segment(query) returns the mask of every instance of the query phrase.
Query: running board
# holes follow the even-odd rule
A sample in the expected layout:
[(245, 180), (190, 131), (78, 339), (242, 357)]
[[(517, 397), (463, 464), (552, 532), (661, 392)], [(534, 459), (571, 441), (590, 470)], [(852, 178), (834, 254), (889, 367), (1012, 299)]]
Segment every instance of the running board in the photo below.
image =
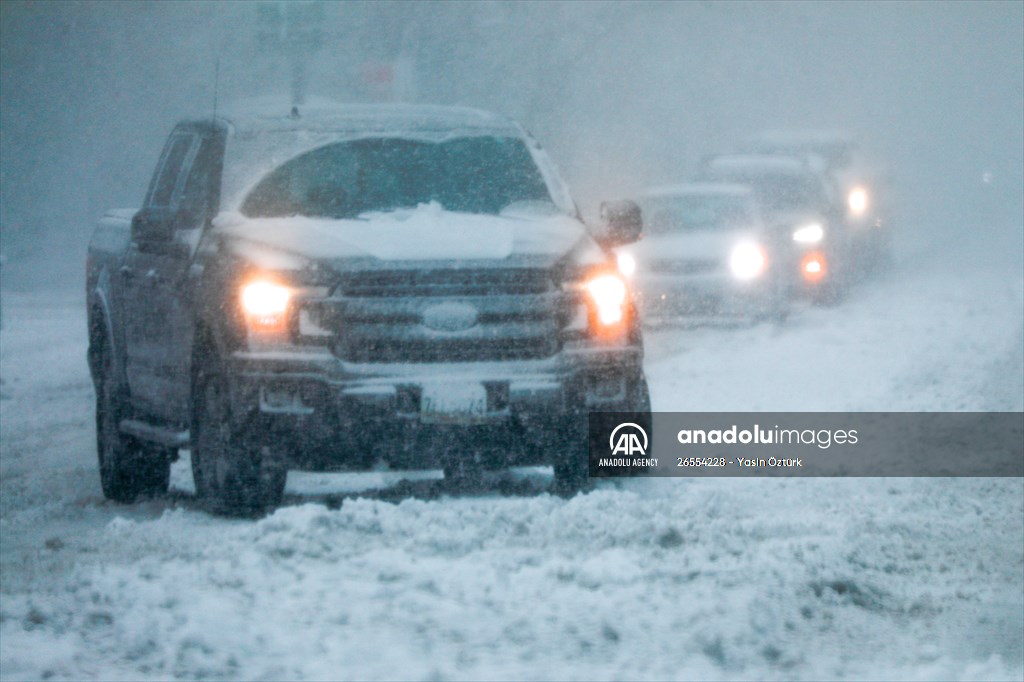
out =
[(127, 419), (120, 422), (119, 427), (120, 432), (145, 441), (158, 444), (165, 447), (174, 448), (185, 448), (189, 446), (190, 434), (188, 430), (176, 430), (168, 428), (155, 426), (139, 420)]

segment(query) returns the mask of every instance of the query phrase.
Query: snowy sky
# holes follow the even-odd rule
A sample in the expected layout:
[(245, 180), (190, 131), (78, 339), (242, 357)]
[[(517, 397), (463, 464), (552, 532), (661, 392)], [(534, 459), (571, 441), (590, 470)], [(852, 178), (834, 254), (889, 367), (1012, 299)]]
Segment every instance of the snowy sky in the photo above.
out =
[[(981, 205), (996, 205), (1001, 220), (1020, 230), (1024, 138), (1024, 3), (564, 3), (352, 3), (321, 5), (312, 24), (319, 45), (303, 44), (306, 92), (349, 102), (393, 98), (495, 109), (519, 119), (550, 150), (585, 209), (601, 199), (628, 195), (647, 185), (684, 180), (699, 157), (761, 128), (840, 128), (860, 134), (886, 165), (892, 185), (921, 220), (939, 216), (955, 224), (968, 219)], [(30, 238), (82, 248), (97, 217), (108, 207), (138, 205), (164, 138), (176, 120), (212, 110), (215, 63), (220, 59), (220, 100), (289, 91), (292, 73), (288, 51), (268, 43), (267, 3), (70, 3), (5, 1), (0, 5), (2, 201), (3, 247), (9, 258), (27, 249), (22, 241)], [(397, 65), (394, 89), (374, 81), (382, 65)]]

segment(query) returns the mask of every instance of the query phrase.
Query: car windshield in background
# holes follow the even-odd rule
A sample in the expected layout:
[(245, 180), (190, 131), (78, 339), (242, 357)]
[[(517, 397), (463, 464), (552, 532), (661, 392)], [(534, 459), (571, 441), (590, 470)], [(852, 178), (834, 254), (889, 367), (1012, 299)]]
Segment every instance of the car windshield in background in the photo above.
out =
[(846, 142), (833, 142), (835, 143), (779, 144), (775, 145), (769, 144), (764, 144), (757, 147), (758, 153), (794, 156), (800, 156), (811, 155), (816, 156), (823, 160), (830, 170), (839, 170), (849, 167), (852, 162), (852, 146)]
[(852, 153), (850, 145), (845, 143), (833, 143), (829, 144), (823, 143), (815, 145), (807, 145), (805, 153), (812, 154), (824, 159), (829, 169), (834, 170), (838, 170), (849, 167), (852, 161)]
[(435, 201), (451, 212), (497, 214), (510, 205), (525, 202), (552, 202), (547, 187), (523, 140), (506, 137), (465, 137), (437, 143), (395, 138), (366, 139), (328, 145), (306, 153), (289, 161), (268, 174), (248, 195), (242, 206), (242, 212), (249, 217), (278, 217), (295, 215), (335, 218), (354, 218), (365, 213), (390, 211)]
[(747, 184), (752, 188), (759, 202), (765, 210), (772, 213), (812, 209), (818, 209), (826, 203), (820, 184), (813, 176), (784, 173), (725, 173), (713, 175), (715, 180)]
[(688, 231), (727, 229), (747, 225), (752, 221), (752, 217), (749, 204), (742, 197), (723, 195), (704, 195), (700, 196), (679, 196), (651, 197), (642, 201), (642, 207), (645, 219), (645, 232), (653, 234)]

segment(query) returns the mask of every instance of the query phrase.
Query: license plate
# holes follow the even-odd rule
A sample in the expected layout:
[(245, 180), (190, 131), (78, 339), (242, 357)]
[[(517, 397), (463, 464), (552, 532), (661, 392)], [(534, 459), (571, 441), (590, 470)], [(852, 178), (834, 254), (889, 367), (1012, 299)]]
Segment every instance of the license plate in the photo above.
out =
[(471, 382), (447, 382), (424, 385), (421, 397), (421, 421), (426, 423), (447, 424), (471, 424), (482, 423), (486, 419), (487, 398), (486, 389), (482, 384)]

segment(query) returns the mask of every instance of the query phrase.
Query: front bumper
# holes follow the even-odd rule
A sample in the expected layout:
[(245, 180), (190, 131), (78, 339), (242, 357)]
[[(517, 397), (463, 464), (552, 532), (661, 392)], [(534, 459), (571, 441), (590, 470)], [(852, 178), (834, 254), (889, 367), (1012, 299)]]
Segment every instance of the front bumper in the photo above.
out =
[[(401, 468), (432, 468), (444, 465), (452, 450), (473, 449), (475, 455), (496, 466), (554, 463), (555, 445), (569, 437), (584, 443), (587, 410), (617, 411), (634, 409), (642, 377), (642, 351), (639, 346), (605, 347), (568, 348), (546, 359), (455, 363), (347, 363), (325, 350), (235, 352), (230, 359), (234, 428), (258, 445), (271, 445), (289, 456), (293, 466), (312, 469), (367, 468), (382, 460)], [(486, 403), (469, 415), (456, 412), (448, 418), (425, 410), (424, 393), (469, 385), (481, 387)]]

